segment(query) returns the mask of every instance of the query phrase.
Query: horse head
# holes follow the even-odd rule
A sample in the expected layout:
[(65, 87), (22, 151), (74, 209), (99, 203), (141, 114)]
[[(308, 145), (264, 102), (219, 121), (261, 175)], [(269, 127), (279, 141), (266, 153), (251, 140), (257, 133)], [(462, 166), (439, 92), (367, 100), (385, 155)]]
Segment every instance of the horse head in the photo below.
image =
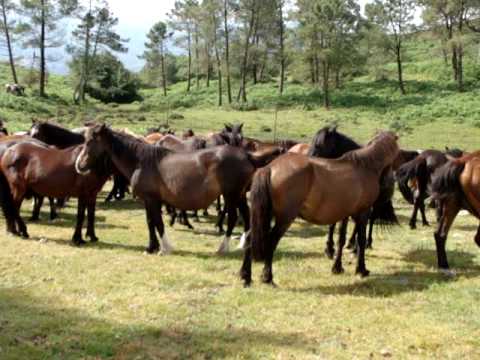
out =
[(243, 127), (243, 123), (239, 124), (225, 124), (225, 127), (220, 134), (221, 138), (229, 145), (238, 147), (242, 145), (243, 141), (243, 135), (242, 131)]
[(103, 136), (108, 130), (107, 126), (104, 124), (89, 127), (86, 131), (85, 136), (85, 142), (82, 146), (82, 149), (77, 158), (75, 164), (75, 168), (78, 173), (82, 175), (86, 175), (97, 165), (99, 160), (105, 153), (106, 149), (103, 140)]

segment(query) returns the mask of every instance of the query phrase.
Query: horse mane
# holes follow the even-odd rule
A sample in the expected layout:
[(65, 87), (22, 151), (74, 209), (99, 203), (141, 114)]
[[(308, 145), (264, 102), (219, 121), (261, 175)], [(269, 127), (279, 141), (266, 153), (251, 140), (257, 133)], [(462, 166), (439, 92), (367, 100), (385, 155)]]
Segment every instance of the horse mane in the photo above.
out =
[(318, 130), (313, 139), (307, 155), (313, 157), (320, 157), (320, 145), (322, 141), (322, 136), (325, 137), (328, 133), (333, 134), (336, 138), (336, 144), (337, 156), (341, 156), (347, 152), (359, 149), (362, 147), (351, 138), (344, 134), (337, 131), (336, 128), (325, 127), (319, 130)]
[(117, 132), (109, 128), (105, 128), (105, 133), (111, 148), (110, 150), (116, 155), (123, 158), (127, 158), (131, 162), (138, 162), (142, 164), (154, 164), (166, 155), (173, 152), (159, 145), (153, 145), (146, 143), (140, 139), (136, 138), (131, 135), (121, 132)]
[[(36, 122), (32, 125), (32, 129), (37, 128), (38, 130), (38, 139), (43, 141), (49, 144), (64, 148), (84, 143), (85, 139), (83, 135), (73, 132), (65, 128), (60, 125), (47, 121), (45, 122)], [(34, 133), (32, 136), (36, 137)]]
[(394, 159), (399, 150), (396, 140), (396, 137), (390, 132), (381, 132), (366, 146), (356, 150), (348, 152), (339, 158), (338, 161), (346, 161), (354, 163), (358, 167), (374, 171), (383, 170), (385, 166), (385, 158), (390, 157)]

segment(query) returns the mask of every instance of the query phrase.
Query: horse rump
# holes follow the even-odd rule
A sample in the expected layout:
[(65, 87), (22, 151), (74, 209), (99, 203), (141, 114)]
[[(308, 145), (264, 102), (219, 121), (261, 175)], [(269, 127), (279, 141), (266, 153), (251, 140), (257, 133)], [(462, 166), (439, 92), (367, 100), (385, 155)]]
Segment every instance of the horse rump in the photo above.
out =
[(427, 167), (425, 159), (416, 158), (399, 167), (396, 172), (396, 177), (401, 194), (408, 203), (412, 204), (414, 203), (414, 199), (412, 190), (409, 185), (410, 180), (427, 174)]
[(250, 238), (251, 242), (252, 256), (254, 260), (259, 261), (264, 260), (266, 255), (272, 250), (271, 236), (270, 235), (272, 214), (271, 185), (270, 176), (271, 178), (271, 172), (270, 168), (263, 168), (257, 171), (253, 179), (250, 194), (251, 210), (250, 214), (251, 223)]
[(398, 219), (396, 215), (392, 200), (394, 194), (395, 186), (395, 181), (392, 170), (389, 168), (385, 170), (380, 179), (380, 192), (378, 197), (372, 207), (372, 212), (371, 216), (375, 219), (377, 223), (383, 227), (391, 225), (399, 225)]
[(460, 183), (459, 178), (465, 167), (465, 163), (460, 162), (456, 161), (449, 161), (437, 169), (434, 173), (432, 177), (431, 191), (434, 199), (438, 200), (442, 200), (451, 195), (458, 195), (462, 192)]

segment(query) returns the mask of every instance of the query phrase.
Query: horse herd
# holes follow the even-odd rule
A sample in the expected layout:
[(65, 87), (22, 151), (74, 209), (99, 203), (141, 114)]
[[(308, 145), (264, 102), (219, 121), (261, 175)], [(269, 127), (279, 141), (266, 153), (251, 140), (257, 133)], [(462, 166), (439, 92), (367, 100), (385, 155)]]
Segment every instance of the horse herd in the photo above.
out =
[[(89, 124), (79, 129), (69, 130), (51, 122), (34, 122), (29, 132), (9, 135), (2, 123), (0, 130), (0, 203), (5, 218), (7, 233), (28, 238), (27, 226), (19, 214), (23, 199), (33, 197), (35, 201), (31, 220), (38, 220), (44, 197), (49, 197), (52, 219), (56, 217), (56, 207), (71, 197), (78, 198), (77, 219), (72, 241), (79, 246), (85, 243), (82, 232), (86, 212), (87, 222), (86, 236), (93, 242), (98, 241), (95, 231), (95, 214), (97, 195), (110, 177), (115, 185), (106, 200), (123, 198), (130, 187), (133, 196), (141, 200), (145, 207), (149, 236), (148, 253), (170, 253), (173, 248), (166, 236), (162, 213), (168, 211), (173, 225), (178, 211), (184, 224), (191, 227), (186, 211), (204, 210), (217, 201), (219, 231), (223, 232), (223, 221), (227, 217), (227, 229), (217, 252), (221, 254), (229, 251), (231, 237), (240, 213), (244, 231), (239, 246), (245, 249), (240, 275), (247, 287), (252, 281), (251, 260), (264, 261), (262, 281), (273, 285), (272, 263), (275, 250), (280, 240), (297, 216), (313, 224), (330, 226), (325, 253), (334, 260), (332, 273), (343, 273), (342, 254), (345, 245), (349, 218), (355, 222), (355, 228), (347, 247), (352, 248), (357, 256), (356, 273), (367, 277), (369, 273), (365, 261), (365, 249), (372, 246), (372, 227), (379, 222), (385, 225), (398, 223), (392, 201), (396, 182), (402, 195), (414, 207), (409, 226), (416, 228), (417, 211), (421, 214), (423, 224), (428, 225), (425, 213), (425, 202), (429, 197), (436, 210), (438, 225), (434, 234), (439, 268), (446, 272), (449, 268), (445, 248), (448, 232), (460, 209), (465, 209), (480, 218), (480, 152), (467, 154), (459, 150), (428, 150), (420, 152), (399, 149), (396, 134), (386, 131), (377, 133), (371, 141), (363, 146), (338, 131), (336, 127), (325, 127), (318, 131), (309, 145), (289, 140), (267, 142), (243, 136), (242, 125), (226, 125), (221, 131), (198, 137), (190, 129), (179, 138), (170, 132), (151, 131), (145, 136), (139, 136), (127, 130), (115, 130), (105, 125)], [(334, 230), (337, 223), (341, 224), (336, 248), (334, 242)], [(474, 239), (480, 247), (480, 227)]]

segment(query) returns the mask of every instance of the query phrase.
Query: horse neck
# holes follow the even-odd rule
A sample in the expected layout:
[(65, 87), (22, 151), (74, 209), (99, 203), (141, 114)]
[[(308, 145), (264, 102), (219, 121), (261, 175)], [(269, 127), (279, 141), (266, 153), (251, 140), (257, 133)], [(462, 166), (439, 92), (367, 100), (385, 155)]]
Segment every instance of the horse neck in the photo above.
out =
[(115, 136), (112, 132), (106, 136), (104, 136), (104, 141), (106, 141), (106, 151), (116, 169), (123, 175), (130, 180), (140, 161), (138, 156), (134, 150), (130, 148), (127, 144), (123, 143), (124, 150), (123, 151), (127, 152), (128, 158), (125, 156), (120, 156), (117, 151), (114, 150), (114, 141), (122, 142), (124, 140), (118, 137), (114, 140)]

